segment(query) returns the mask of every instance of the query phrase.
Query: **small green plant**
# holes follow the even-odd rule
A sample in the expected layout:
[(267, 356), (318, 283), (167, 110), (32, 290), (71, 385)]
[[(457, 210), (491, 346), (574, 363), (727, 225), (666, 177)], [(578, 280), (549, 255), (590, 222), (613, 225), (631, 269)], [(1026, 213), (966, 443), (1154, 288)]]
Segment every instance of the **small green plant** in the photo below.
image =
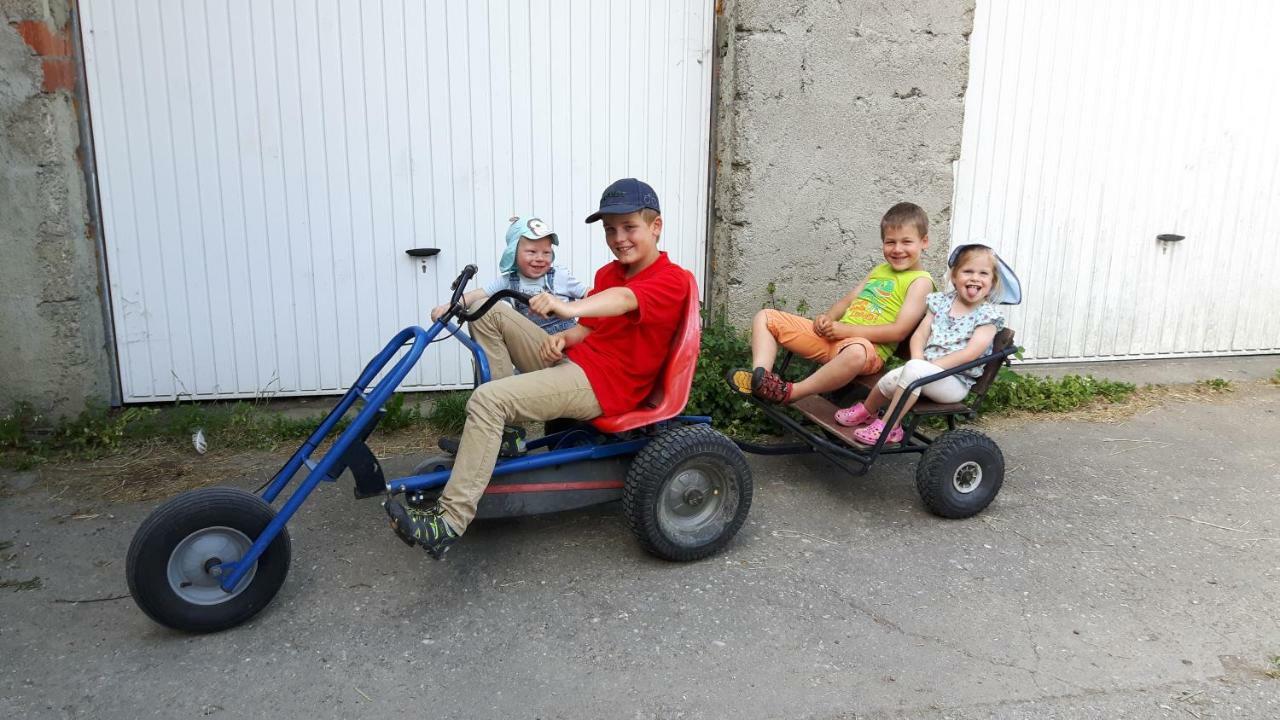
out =
[(34, 577), (24, 581), (0, 579), (0, 589), (10, 589), (16, 592), (40, 589), (43, 583), (39, 577)]
[(1268, 658), (1269, 668), (1264, 671), (1264, 674), (1273, 679), (1280, 679), (1280, 655), (1273, 655)]
[(1232, 382), (1228, 380), (1220, 378), (1212, 378), (1199, 381), (1196, 384), (1203, 389), (1213, 392), (1221, 393), (1228, 392), (1232, 389)]
[(1019, 410), (1038, 412), (1063, 412), (1076, 409), (1096, 400), (1103, 400), (1114, 403), (1128, 399), (1136, 389), (1131, 383), (1097, 379), (1091, 376), (1068, 375), (1058, 379), (1019, 374), (1008, 368), (1001, 368), (983, 403), (982, 410), (986, 413)]
[(377, 427), (384, 431), (395, 431), (423, 424), (427, 421), (416, 404), (406, 407), (404, 394), (394, 394), (384, 405), (385, 414)]
[(0, 449), (19, 449), (30, 446), (32, 442), (30, 438), (32, 431), (38, 426), (42, 419), (35, 411), (33, 406), (28, 402), (23, 401), (15, 404), (9, 413), (0, 418)]
[(1270, 380), (1270, 384), (1280, 385), (1280, 369), (1277, 369), (1274, 373)]
[(84, 451), (91, 450), (112, 450), (118, 448), (124, 439), (130, 425), (155, 416), (158, 412), (155, 408), (132, 407), (114, 411), (101, 405), (89, 407), (73, 420), (60, 424), (54, 434), (56, 441), (73, 449)]
[(713, 315), (709, 310), (704, 316), (700, 353), (686, 410), (687, 414), (713, 416), (716, 427), (730, 436), (745, 437), (773, 431), (773, 425), (749, 401), (735, 394), (727, 387), (724, 378), (731, 369), (745, 367), (750, 364), (751, 354), (747, 336), (729, 323), (723, 310)]
[(471, 391), (454, 391), (438, 396), (426, 418), (426, 422), (438, 432), (446, 434), (455, 434), (461, 432), (466, 419), (466, 407), (471, 395)]

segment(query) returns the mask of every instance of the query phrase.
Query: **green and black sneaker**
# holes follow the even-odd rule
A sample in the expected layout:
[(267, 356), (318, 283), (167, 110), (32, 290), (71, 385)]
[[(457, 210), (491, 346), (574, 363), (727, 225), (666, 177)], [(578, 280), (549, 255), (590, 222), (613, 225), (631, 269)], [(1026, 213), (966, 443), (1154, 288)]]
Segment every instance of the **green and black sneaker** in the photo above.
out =
[(459, 539), (459, 534), (447, 523), (438, 505), (433, 505), (425, 509), (407, 508), (394, 499), (388, 499), (383, 505), (391, 521), (391, 527), (400, 539), (410, 545), (419, 544), (435, 559), (440, 560), (451, 545)]
[[(505, 426), (502, 441), (499, 450), (499, 458), (514, 458), (522, 456), (527, 452), (526, 443), (526, 430), (522, 427)], [(460, 445), (460, 438), (448, 436), (443, 436), (438, 441), (438, 447), (450, 455), (457, 455)]]

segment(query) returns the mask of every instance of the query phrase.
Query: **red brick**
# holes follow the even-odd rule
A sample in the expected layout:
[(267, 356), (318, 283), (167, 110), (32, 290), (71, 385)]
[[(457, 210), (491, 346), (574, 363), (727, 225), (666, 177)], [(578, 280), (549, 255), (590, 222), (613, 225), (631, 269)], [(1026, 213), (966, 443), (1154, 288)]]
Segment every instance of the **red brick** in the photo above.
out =
[(50, 93), (60, 90), (66, 90), (74, 93), (76, 82), (76, 67), (71, 58), (44, 58), (43, 63), (43, 75), (42, 92)]
[(70, 57), (72, 53), (69, 25), (65, 25), (61, 30), (53, 31), (44, 21), (34, 20), (24, 20), (11, 23), (16, 29), (35, 54), (44, 57)]

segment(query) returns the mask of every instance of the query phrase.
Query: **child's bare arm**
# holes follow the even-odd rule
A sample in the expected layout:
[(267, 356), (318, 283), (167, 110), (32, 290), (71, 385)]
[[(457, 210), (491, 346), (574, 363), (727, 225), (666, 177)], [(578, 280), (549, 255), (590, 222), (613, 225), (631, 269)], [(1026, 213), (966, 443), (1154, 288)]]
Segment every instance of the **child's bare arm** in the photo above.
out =
[(933, 364), (945, 369), (952, 368), (979, 358), (991, 344), (997, 331), (995, 325), (987, 324), (978, 327), (969, 341), (964, 348), (934, 360)]
[[(485, 299), (489, 296), (488, 292), (483, 289), (478, 288), (467, 292), (462, 296), (462, 303), (464, 307), (469, 307), (475, 303)], [(431, 313), (431, 320), (436, 320), (450, 308), (446, 303), (433, 309)]]
[(907, 338), (920, 323), (926, 312), (926, 297), (932, 289), (932, 281), (926, 277), (921, 277), (913, 281), (908, 290), (907, 296), (894, 322), (880, 325), (852, 325), (838, 322), (835, 326), (834, 331), (838, 338), (861, 337), (878, 344), (897, 343)]
[(933, 316), (932, 312), (926, 311), (925, 316), (911, 337), (909, 345), (910, 351), (910, 357), (913, 359), (924, 359), (924, 349), (931, 331)]
[(865, 280), (850, 292), (835, 302), (824, 315), (833, 323), (838, 322), (852, 303), (855, 300), (865, 287)]
[(531, 300), (530, 307), (533, 311), (545, 316), (554, 316), (562, 318), (581, 317), (614, 317), (624, 315), (638, 308), (638, 301), (634, 292), (626, 287), (612, 287), (581, 300), (568, 303), (548, 293), (539, 294)]

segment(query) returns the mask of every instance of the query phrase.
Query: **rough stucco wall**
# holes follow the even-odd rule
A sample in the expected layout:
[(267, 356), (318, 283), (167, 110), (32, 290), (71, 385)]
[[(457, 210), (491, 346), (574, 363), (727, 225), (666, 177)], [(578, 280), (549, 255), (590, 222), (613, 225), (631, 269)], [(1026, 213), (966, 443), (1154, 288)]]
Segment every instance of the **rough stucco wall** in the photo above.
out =
[(717, 188), (712, 244), (712, 300), (741, 325), (769, 299), (765, 288), (772, 282), (790, 310), (802, 299), (817, 313), (849, 291), (881, 258), (878, 220), (891, 205), (904, 200), (918, 203), (929, 213), (931, 246), (924, 260), (937, 279), (945, 266), (952, 191), (952, 162), (958, 158), (974, 0), (923, 0), (877, 3), (834, 0), (726, 0), (720, 20), (720, 91), (717, 110)]
[(70, 43), (69, 5), (66, 0), (32, 1), (0, 0), (0, 151), (0, 381), (0, 414), (17, 401), (31, 401), (39, 410), (56, 417), (79, 412), (89, 401), (108, 402), (111, 387), (97, 266), (97, 252), (87, 213), (85, 183), (79, 156), (79, 125), (74, 96), (75, 66)]

